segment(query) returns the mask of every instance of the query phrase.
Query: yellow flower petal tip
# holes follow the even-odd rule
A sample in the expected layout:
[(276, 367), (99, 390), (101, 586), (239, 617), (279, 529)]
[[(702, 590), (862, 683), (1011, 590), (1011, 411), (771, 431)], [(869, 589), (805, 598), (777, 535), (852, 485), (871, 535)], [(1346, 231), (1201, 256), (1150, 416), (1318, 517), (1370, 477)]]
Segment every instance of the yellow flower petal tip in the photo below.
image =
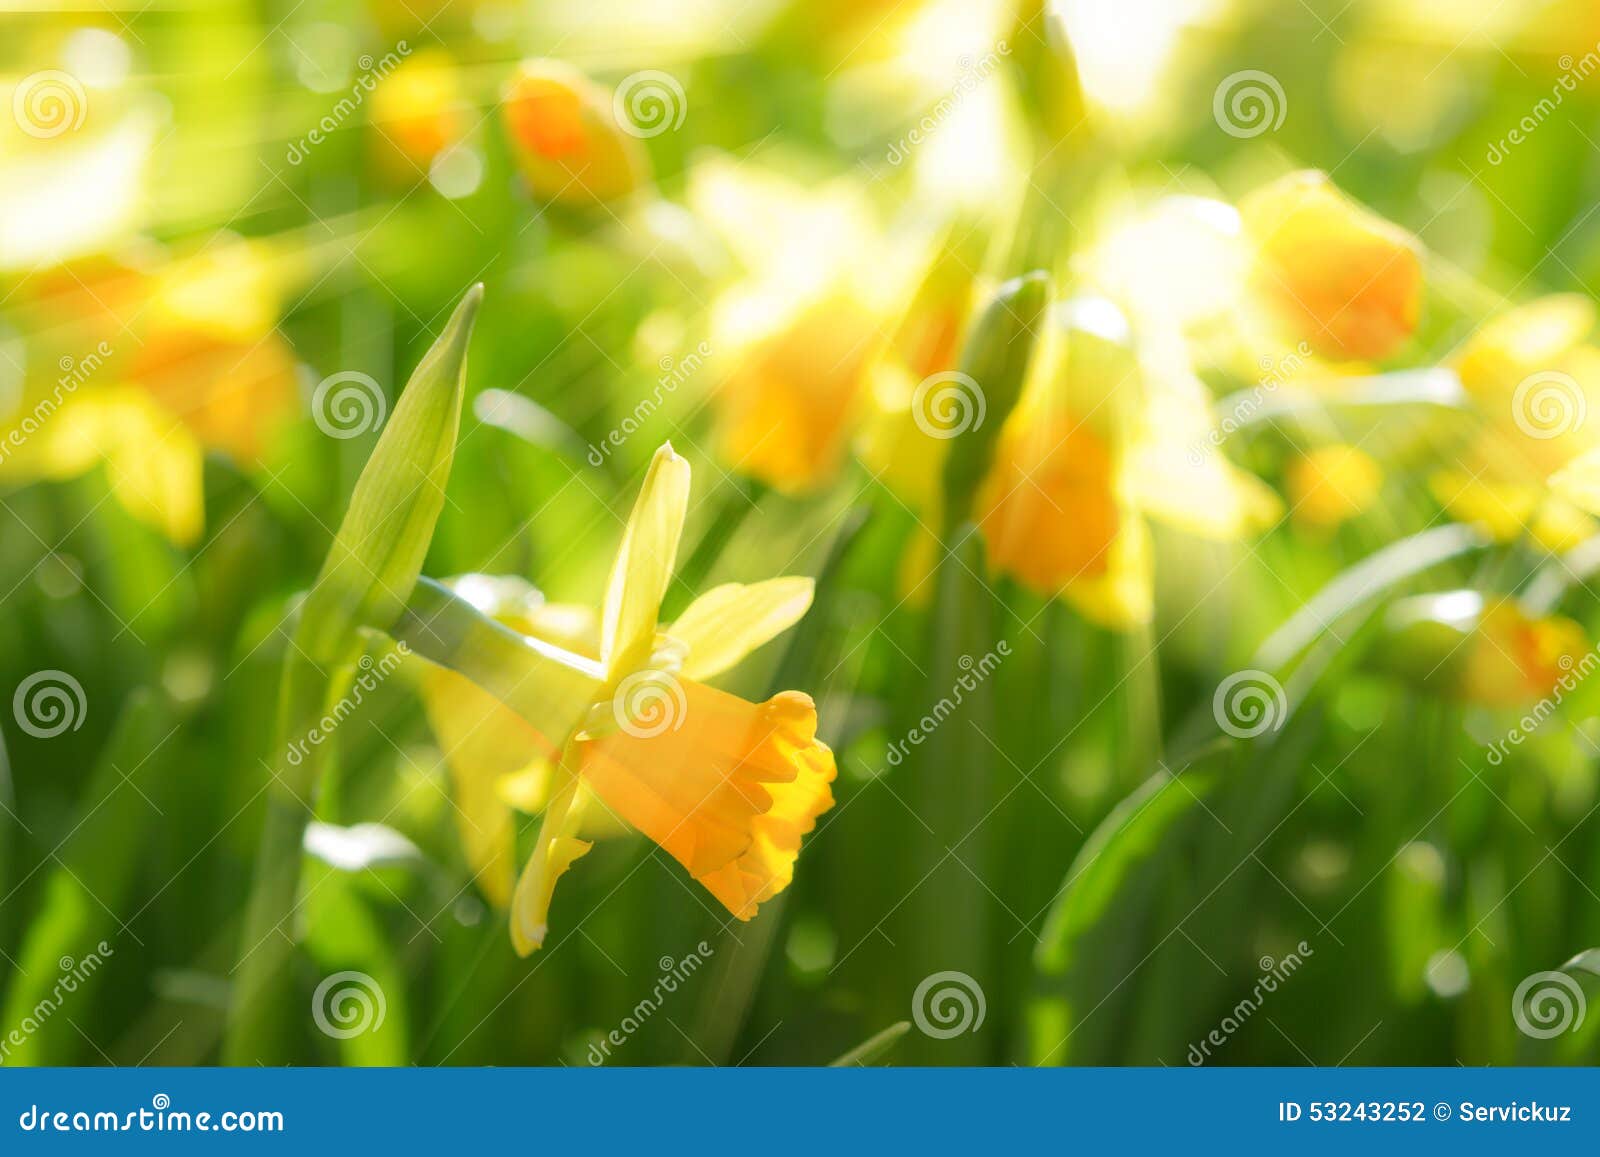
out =
[(1321, 171), (1293, 173), (1247, 195), (1239, 206), (1245, 230), (1255, 248), (1254, 288), (1270, 313), (1320, 355), (1341, 360), (1381, 360), (1395, 354), (1415, 332), (1421, 314), (1424, 284), (1420, 248), (1413, 236), (1347, 198)]
[(570, 64), (544, 59), (522, 62), (510, 80), (505, 93), (503, 110), (509, 136), (519, 165), (533, 193), (546, 199), (580, 204), (608, 202), (631, 193), (649, 179), (649, 163), (640, 141), (618, 125), (611, 95)]

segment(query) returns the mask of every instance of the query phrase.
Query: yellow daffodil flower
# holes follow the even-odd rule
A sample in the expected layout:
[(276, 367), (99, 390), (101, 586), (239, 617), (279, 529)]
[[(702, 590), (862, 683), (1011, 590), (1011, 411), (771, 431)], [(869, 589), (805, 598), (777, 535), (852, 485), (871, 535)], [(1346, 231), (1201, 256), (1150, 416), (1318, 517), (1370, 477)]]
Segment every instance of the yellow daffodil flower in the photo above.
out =
[(102, 270), (100, 282), (117, 289), (115, 299), (140, 326), (126, 331), (108, 305), (81, 317), (60, 313), (83, 301), (78, 295), (50, 294), (39, 301), (75, 343), (95, 333), (108, 335), (81, 355), (61, 358), (56, 383), (30, 389), (0, 461), (0, 477), (22, 480), (72, 478), (104, 462), (115, 497), (124, 508), (180, 545), (193, 544), (203, 529), (202, 469), (205, 450), (216, 448), (246, 466), (257, 463), (274, 433), (296, 411), (298, 394), (293, 353), (275, 328), (283, 289), (298, 262), (281, 259), (258, 242), (220, 238), (199, 253), (170, 262), (148, 274), (116, 269)]
[(714, 396), (718, 453), (731, 468), (789, 493), (812, 490), (827, 483), (839, 470), (858, 420), (865, 414), (869, 381), (892, 327), (892, 307), (915, 283), (879, 240), (858, 188), (837, 180), (812, 193), (776, 174), (718, 159), (699, 164), (690, 179), (689, 204), (720, 237), (746, 276), (720, 296), (713, 309), (711, 344), (727, 371)]
[(1246, 234), (1254, 248), (1253, 287), (1271, 316), (1320, 355), (1341, 360), (1381, 360), (1395, 354), (1417, 329), (1423, 301), (1423, 271), (1417, 239), (1349, 199), (1321, 172), (1293, 173), (1247, 195), (1238, 205)]
[(1146, 514), (1198, 535), (1218, 540), (1236, 540), (1275, 520), (1280, 503), (1261, 482), (1233, 468), (1213, 446), (1197, 453), (1209, 424), (1203, 387), (1196, 379), (1145, 372), (1131, 345), (1132, 336), (1121, 310), (1104, 299), (1081, 299), (1060, 307), (1054, 337), (1063, 347), (1045, 363), (1002, 430), (992, 467), (979, 493), (976, 510), (991, 565), (1043, 596), (1061, 595), (1089, 619), (1112, 629), (1127, 629), (1149, 621), (1153, 611), (1153, 565)]
[(1387, 665), (1453, 698), (1479, 706), (1495, 708), (1521, 708), (1549, 694), (1590, 648), (1581, 625), (1562, 616), (1532, 616), (1512, 598), (1500, 596), (1492, 603), (1478, 590), (1460, 590), (1416, 597), (1396, 604), (1390, 613), (1391, 635), (1380, 653)]
[(746, 920), (790, 882), (802, 837), (832, 804), (833, 754), (816, 736), (816, 710), (809, 696), (788, 690), (763, 703), (751, 703), (705, 684), (798, 620), (810, 606), (812, 583), (804, 577), (719, 586), (698, 597), (669, 627), (657, 624), (658, 607), (669, 585), (687, 508), (690, 467), (667, 445), (655, 454), (613, 566), (599, 623), (576, 608), (543, 606), (526, 592), (485, 591), (480, 577), (458, 584), (458, 592), (565, 660), (570, 672), (585, 672), (588, 708), (563, 736), (543, 733), (457, 676), (431, 675), (423, 693), (456, 777), (470, 857), (491, 899), (497, 896), (510, 843), (506, 798), (513, 783), (525, 803), (545, 805), (532, 855), (512, 895), (511, 938), (524, 956), (543, 945), (555, 881), (591, 847), (592, 813), (604, 812), (642, 832), (674, 857), (738, 919)]
[(502, 107), (516, 160), (531, 190), (541, 198), (581, 205), (612, 201), (636, 190), (650, 179), (650, 163), (640, 140), (619, 126), (611, 94), (568, 63), (540, 58), (521, 63), (507, 84)]
[(1434, 471), (1429, 486), (1453, 518), (1478, 525), (1498, 541), (1509, 541), (1527, 534), (1549, 550), (1567, 550), (1594, 533), (1594, 505), (1583, 497), (1584, 456), (1600, 445), (1600, 350), (1587, 340), (1596, 320), (1594, 304), (1576, 295), (1554, 295), (1514, 309), (1489, 322), (1467, 342), (1454, 362), (1454, 368), (1484, 419), (1483, 428), (1457, 458), (1457, 465)]

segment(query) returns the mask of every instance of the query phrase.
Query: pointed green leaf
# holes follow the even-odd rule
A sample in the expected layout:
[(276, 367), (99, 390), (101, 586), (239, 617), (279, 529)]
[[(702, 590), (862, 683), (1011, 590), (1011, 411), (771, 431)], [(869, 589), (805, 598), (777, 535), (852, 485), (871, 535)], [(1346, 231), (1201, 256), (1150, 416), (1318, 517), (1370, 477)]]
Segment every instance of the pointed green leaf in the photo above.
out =
[(386, 629), (398, 615), (417, 580), (442, 507), (456, 443), (464, 389), (466, 350), (483, 289), (480, 284), (469, 290), (441, 334), (415, 370), (354, 489), (350, 504), (322, 569), (305, 602), (295, 642), (318, 663), (337, 663), (358, 646), (357, 628)]

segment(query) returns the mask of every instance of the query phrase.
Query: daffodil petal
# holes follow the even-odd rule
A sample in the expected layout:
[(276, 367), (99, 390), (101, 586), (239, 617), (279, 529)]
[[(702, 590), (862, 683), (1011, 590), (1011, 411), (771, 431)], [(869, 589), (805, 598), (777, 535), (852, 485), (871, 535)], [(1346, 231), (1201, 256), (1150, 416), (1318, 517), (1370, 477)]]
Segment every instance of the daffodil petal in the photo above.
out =
[(608, 582), (603, 615), (601, 657), (612, 671), (631, 669), (648, 657), (655, 636), (659, 606), (670, 581), (687, 511), (690, 480), (689, 462), (676, 454), (668, 442), (655, 453), (631, 515)]
[(1600, 450), (1594, 450), (1580, 456), (1549, 478), (1549, 484), (1558, 496), (1580, 509), (1600, 516)]
[(753, 584), (730, 583), (713, 588), (695, 600), (667, 632), (689, 647), (682, 674), (691, 679), (707, 679), (732, 667), (749, 654), (795, 624), (811, 606), (815, 582), (806, 577), (784, 577)]
[(514, 874), (514, 820), (502, 790), (502, 782), (533, 767), (543, 772), (530, 780), (524, 777), (519, 803), (529, 812), (543, 808), (549, 791), (550, 771), (547, 741), (518, 715), (464, 677), (448, 669), (413, 659), (421, 668), (420, 697), (451, 774), (456, 820), (466, 857), (483, 892), (496, 906), (504, 908), (510, 901)]
[(523, 957), (542, 947), (548, 930), (548, 913), (556, 883), (575, 861), (588, 852), (593, 845), (575, 836), (582, 821), (588, 797), (576, 776), (564, 771), (566, 781), (546, 811), (536, 838), (534, 850), (517, 883), (513, 899), (510, 925), (514, 950)]

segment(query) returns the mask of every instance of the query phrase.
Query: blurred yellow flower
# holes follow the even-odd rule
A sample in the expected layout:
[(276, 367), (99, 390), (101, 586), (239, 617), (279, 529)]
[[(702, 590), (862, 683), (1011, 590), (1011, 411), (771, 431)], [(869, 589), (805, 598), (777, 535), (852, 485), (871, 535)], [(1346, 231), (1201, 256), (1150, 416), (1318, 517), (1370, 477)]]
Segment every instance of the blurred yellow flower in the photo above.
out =
[(1238, 205), (1245, 230), (1256, 251), (1252, 285), (1271, 316), (1320, 355), (1345, 360), (1381, 360), (1395, 354), (1416, 331), (1423, 301), (1423, 270), (1416, 238), (1349, 199), (1320, 171), (1293, 173), (1250, 193)]
[(1372, 508), (1383, 482), (1383, 470), (1370, 455), (1355, 446), (1338, 444), (1315, 448), (1293, 459), (1285, 469), (1285, 481), (1293, 519), (1300, 525), (1315, 531), (1331, 530)]
[(1528, 534), (1550, 550), (1568, 549), (1594, 533), (1594, 522), (1579, 508), (1594, 510), (1582, 497), (1584, 468), (1577, 461), (1600, 444), (1600, 425), (1589, 416), (1600, 407), (1600, 350), (1586, 340), (1596, 322), (1594, 305), (1577, 295), (1553, 295), (1513, 309), (1490, 321), (1464, 345), (1453, 365), (1484, 419), (1483, 427), (1458, 458), (1458, 466), (1434, 471), (1429, 484), (1453, 518), (1478, 525), (1498, 541), (1507, 541)]
[(391, 148), (425, 172), (436, 156), (464, 136), (466, 125), (459, 69), (448, 53), (438, 49), (425, 49), (406, 58), (374, 89), (371, 121)]
[(979, 493), (976, 509), (992, 566), (1045, 597), (1062, 596), (1089, 619), (1116, 630), (1148, 622), (1153, 612), (1153, 562), (1146, 514), (1208, 540), (1237, 540), (1273, 522), (1281, 504), (1262, 482), (1236, 469), (1202, 439), (1209, 425), (1203, 386), (1175, 365), (1147, 352), (1149, 364), (1140, 363), (1125, 316), (1104, 299), (1080, 299), (1056, 308), (1055, 351), (1039, 359), (1040, 367), (1002, 431), (989, 473)]
[(812, 192), (776, 174), (718, 159), (698, 164), (690, 182), (690, 206), (719, 234), (745, 276), (721, 295), (713, 308), (711, 344), (728, 370), (714, 397), (719, 455), (733, 468), (789, 493), (812, 489), (829, 482), (844, 461), (850, 435), (865, 411), (867, 384), (890, 332), (891, 305), (913, 286), (907, 267), (879, 238), (860, 191), (841, 179)]
[(756, 704), (704, 684), (795, 623), (810, 606), (812, 583), (802, 577), (716, 587), (697, 598), (671, 626), (658, 626), (658, 606), (670, 582), (687, 508), (690, 468), (668, 445), (654, 457), (612, 570), (597, 633), (590, 617), (569, 608), (540, 608), (534, 600), (475, 592), (476, 578), (458, 587), (466, 598), (498, 607), (502, 621), (552, 642), (546, 651), (560, 656), (563, 642), (593, 653), (571, 652), (572, 669), (593, 672), (590, 710), (564, 738), (545, 737), (457, 677), (425, 681), (424, 694), (458, 783), (458, 804), (476, 831), (465, 843), (487, 893), (496, 898), (510, 839), (505, 806), (507, 780), (527, 788), (522, 768), (548, 766), (548, 786), (535, 787), (528, 802), (547, 797), (535, 847), (512, 896), (511, 934), (517, 952), (526, 955), (543, 945), (554, 883), (588, 849), (594, 804), (642, 832), (673, 856), (738, 919), (746, 920), (790, 882), (802, 837), (832, 804), (833, 754), (816, 736), (816, 710), (810, 697), (791, 690)]
[(650, 180), (650, 164), (639, 139), (623, 131), (617, 120), (611, 94), (571, 65), (556, 60), (538, 59), (521, 63), (507, 84), (502, 107), (515, 158), (533, 193), (544, 199), (582, 204), (611, 201), (632, 192)]

